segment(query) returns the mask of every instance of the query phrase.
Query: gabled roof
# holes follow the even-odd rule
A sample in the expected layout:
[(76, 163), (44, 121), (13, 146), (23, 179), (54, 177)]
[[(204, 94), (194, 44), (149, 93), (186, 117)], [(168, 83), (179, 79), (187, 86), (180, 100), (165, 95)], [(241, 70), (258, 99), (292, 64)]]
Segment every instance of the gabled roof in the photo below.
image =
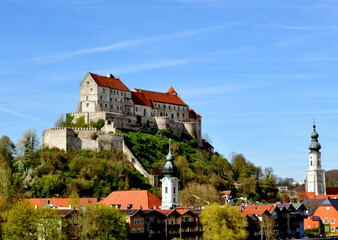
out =
[[(29, 201), (31, 204), (39, 206), (44, 206), (48, 205), (48, 204), (57, 206), (58, 207), (67, 207), (72, 204), (73, 204), (73, 202), (77, 201), (77, 199), (75, 200), (71, 198), (26, 198), (25, 200)], [(97, 204), (97, 198), (79, 198), (78, 201), (79, 201), (78, 205), (80, 205), (84, 207)]]
[(306, 206), (302, 203), (292, 203), (292, 204), (296, 210), (300, 209), (303, 210), (307, 210)]
[(162, 210), (162, 209), (160, 210), (155, 210), (157, 211), (167, 216), (167, 217), (173, 214), (177, 216), (181, 216), (181, 215), (177, 210), (173, 209), (168, 209)]
[(246, 209), (248, 208), (244, 209), (241, 213), (242, 215), (252, 217), (253, 215), (257, 215), (260, 216), (264, 214), (266, 214), (270, 215), (269, 211), (266, 209), (261, 208), (259, 209)]
[(100, 204), (108, 205), (117, 205), (117, 204), (121, 205), (119, 209), (127, 209), (127, 204), (132, 204), (131, 210), (132, 209), (149, 209), (153, 208), (154, 209), (158, 208), (161, 204), (161, 200), (148, 191), (146, 190), (132, 190), (128, 191), (115, 191), (109, 194), (104, 200), (100, 201)]
[(107, 87), (118, 90), (125, 91), (130, 91), (123, 83), (119, 78), (115, 78), (113, 77), (111, 78), (98, 75), (93, 73), (89, 73), (90, 75), (99, 86)]
[(279, 203), (275, 204), (280, 208), (281, 211), (283, 207), (287, 210), (295, 211), (296, 210), (294, 206), (290, 203)]
[(276, 210), (279, 211), (281, 210), (276, 206), (271, 204), (263, 204), (261, 205), (251, 204), (246, 206), (245, 210), (261, 209), (263, 209), (267, 210), (270, 214), (274, 211)]
[(327, 199), (323, 201), (320, 206), (330, 206), (334, 207), (338, 212), (338, 199)]
[(120, 211), (124, 214), (129, 217), (132, 217), (138, 213), (142, 214), (140, 215), (145, 215), (145, 213), (140, 209), (121, 209)]
[(224, 190), (226, 191), (222, 191), (222, 195), (231, 195), (231, 191), (233, 190)]
[(198, 215), (191, 211), (192, 210), (182, 209), (177, 209), (179, 210), (175, 210), (182, 216), (186, 214), (189, 214), (197, 217)]
[(174, 90), (172, 86), (171, 86), (167, 92), (168, 93), (173, 94), (177, 94), (175, 90)]
[(147, 97), (147, 95), (142, 92), (132, 92), (132, 96), (133, 102), (137, 105), (142, 105), (151, 107), (156, 109), (157, 107), (155, 103)]
[(133, 91), (137, 92), (141, 92), (145, 94), (149, 100), (153, 101), (154, 102), (166, 103), (178, 105), (187, 106), (176, 94), (169, 93), (165, 93), (152, 91), (136, 89), (133, 89)]

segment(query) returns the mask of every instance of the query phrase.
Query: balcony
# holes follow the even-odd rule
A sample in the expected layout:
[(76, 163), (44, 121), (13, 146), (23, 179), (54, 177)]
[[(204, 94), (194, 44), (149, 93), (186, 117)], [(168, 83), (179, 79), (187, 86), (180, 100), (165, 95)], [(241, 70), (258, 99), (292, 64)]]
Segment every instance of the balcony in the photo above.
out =
[(170, 229), (175, 228), (180, 228), (180, 224), (167, 224), (167, 228), (169, 229), (170, 227)]
[(151, 223), (149, 227), (151, 228), (149, 229), (156, 230), (164, 230), (165, 228), (165, 223)]
[(182, 237), (196, 237), (198, 233), (199, 232), (193, 231), (195, 232), (182, 232)]
[(198, 224), (194, 221), (192, 222), (182, 222), (182, 227), (196, 227), (197, 225)]

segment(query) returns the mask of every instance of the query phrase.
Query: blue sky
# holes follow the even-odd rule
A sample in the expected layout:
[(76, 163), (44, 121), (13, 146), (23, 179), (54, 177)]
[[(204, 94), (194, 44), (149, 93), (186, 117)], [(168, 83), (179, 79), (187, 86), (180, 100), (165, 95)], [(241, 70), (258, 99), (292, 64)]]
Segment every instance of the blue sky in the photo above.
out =
[(322, 162), (324, 170), (337, 169), (338, 143), (338, 84), (336, 80), (338, 69), (338, 21), (337, 14), (338, 6), (336, 1), (260, 0), (233, 1), (207, 0), (146, 0), (142, 1), (70, 0), (0, 0), (0, 83), (0, 135), (7, 135), (15, 142), (27, 128), (36, 128), (41, 140), (43, 130), (52, 127), (60, 113), (75, 112), (79, 94), (79, 84), (88, 71), (104, 75), (110, 72), (119, 77), (130, 89), (137, 88), (166, 92), (172, 85), (186, 103), (203, 117), (203, 132), (211, 137), (215, 150), (227, 157), (234, 153), (242, 153), (250, 161), (262, 167), (272, 167), (277, 175), (303, 181), (308, 164), (308, 146), (312, 129), (312, 120), (316, 120), (322, 151)]

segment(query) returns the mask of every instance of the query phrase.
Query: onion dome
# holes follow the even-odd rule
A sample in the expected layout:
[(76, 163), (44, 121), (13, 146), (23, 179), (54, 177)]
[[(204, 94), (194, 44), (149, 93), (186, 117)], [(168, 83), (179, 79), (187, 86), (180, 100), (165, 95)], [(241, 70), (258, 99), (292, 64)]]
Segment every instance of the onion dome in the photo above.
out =
[(309, 150), (310, 148), (311, 152), (319, 152), (319, 151), (321, 148), (321, 146), (319, 142), (318, 141), (319, 134), (317, 133), (315, 128), (316, 128), (315, 122), (313, 125), (313, 132), (311, 134), (311, 141), (309, 145)]
[(164, 166), (162, 171), (165, 177), (175, 177), (177, 173), (177, 168), (175, 164), (173, 162), (173, 157), (171, 153), (171, 139), (169, 139), (169, 152), (166, 158), (166, 164)]

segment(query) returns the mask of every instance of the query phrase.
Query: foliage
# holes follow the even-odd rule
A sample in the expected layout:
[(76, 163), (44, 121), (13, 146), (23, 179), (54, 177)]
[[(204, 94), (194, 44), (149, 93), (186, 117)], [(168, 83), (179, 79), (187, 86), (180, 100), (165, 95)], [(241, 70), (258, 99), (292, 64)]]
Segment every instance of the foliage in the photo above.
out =
[(104, 240), (117, 239), (115, 240), (123, 239), (127, 239), (127, 224), (122, 213), (118, 210), (114, 208), (108, 207), (104, 205), (97, 205), (95, 206), (90, 206), (80, 213), (77, 219), (77, 222), (79, 226), (79, 231), (82, 239)]
[(326, 186), (329, 187), (338, 187), (338, 170), (329, 170), (331, 171), (326, 171), (325, 174)]
[(63, 188), (63, 184), (61, 180), (55, 175), (51, 174), (46, 174), (48, 175), (43, 175), (39, 178), (37, 177), (34, 181), (32, 187), (32, 191), (33, 195), (40, 198), (43, 197), (52, 197), (59, 193), (62, 189)]
[(66, 122), (64, 118), (64, 114), (62, 112), (56, 121), (55, 120), (54, 127), (58, 128), (59, 127), (64, 127)]
[(217, 203), (205, 207), (202, 212), (200, 216), (201, 222), (204, 230), (203, 237), (204, 239), (217, 240), (221, 240), (246, 239), (246, 232), (245, 227), (246, 221), (245, 217), (241, 215), (239, 209), (228, 205), (221, 206)]
[(92, 121), (90, 121), (90, 126), (97, 129), (98, 130), (99, 130), (105, 125), (105, 121), (102, 119), (98, 119), (96, 122)]
[(185, 204), (187, 204), (196, 208), (199, 208), (205, 205), (209, 205), (216, 202), (220, 202), (220, 198), (216, 188), (211, 185), (194, 183), (189, 183), (184, 189), (184, 190), (180, 192), (180, 195), (179, 199)]
[(32, 129), (29, 129), (25, 131), (20, 139), (19, 139), (16, 147), (18, 152), (20, 155), (25, 157), (26, 158), (32, 158), (36, 150), (38, 150), (39, 146), (39, 141), (37, 136), (36, 129), (30, 130)]
[(274, 227), (275, 221), (273, 217), (272, 216), (264, 215), (263, 214), (263, 218), (261, 222), (261, 228), (266, 240), (274, 239), (275, 237)]
[(0, 156), (4, 157), (6, 161), (10, 164), (11, 164), (14, 157), (15, 152), (15, 146), (13, 142), (12, 142), (8, 136), (5, 135), (0, 138)]
[(96, 140), (98, 138), (98, 134), (95, 132), (91, 135), (91, 139)]
[(28, 202), (24, 201), (20, 201), (9, 210), (7, 218), (3, 226), (3, 239), (7, 240), (26, 240), (37, 239), (36, 236), (37, 229), (36, 220), (36, 215), (34, 211), (31, 207)]
[(0, 196), (3, 202), (7, 203), (7, 200), (10, 196), (11, 187), (12, 177), (11, 169), (6, 160), (5, 157), (1, 156), (0, 157)]

